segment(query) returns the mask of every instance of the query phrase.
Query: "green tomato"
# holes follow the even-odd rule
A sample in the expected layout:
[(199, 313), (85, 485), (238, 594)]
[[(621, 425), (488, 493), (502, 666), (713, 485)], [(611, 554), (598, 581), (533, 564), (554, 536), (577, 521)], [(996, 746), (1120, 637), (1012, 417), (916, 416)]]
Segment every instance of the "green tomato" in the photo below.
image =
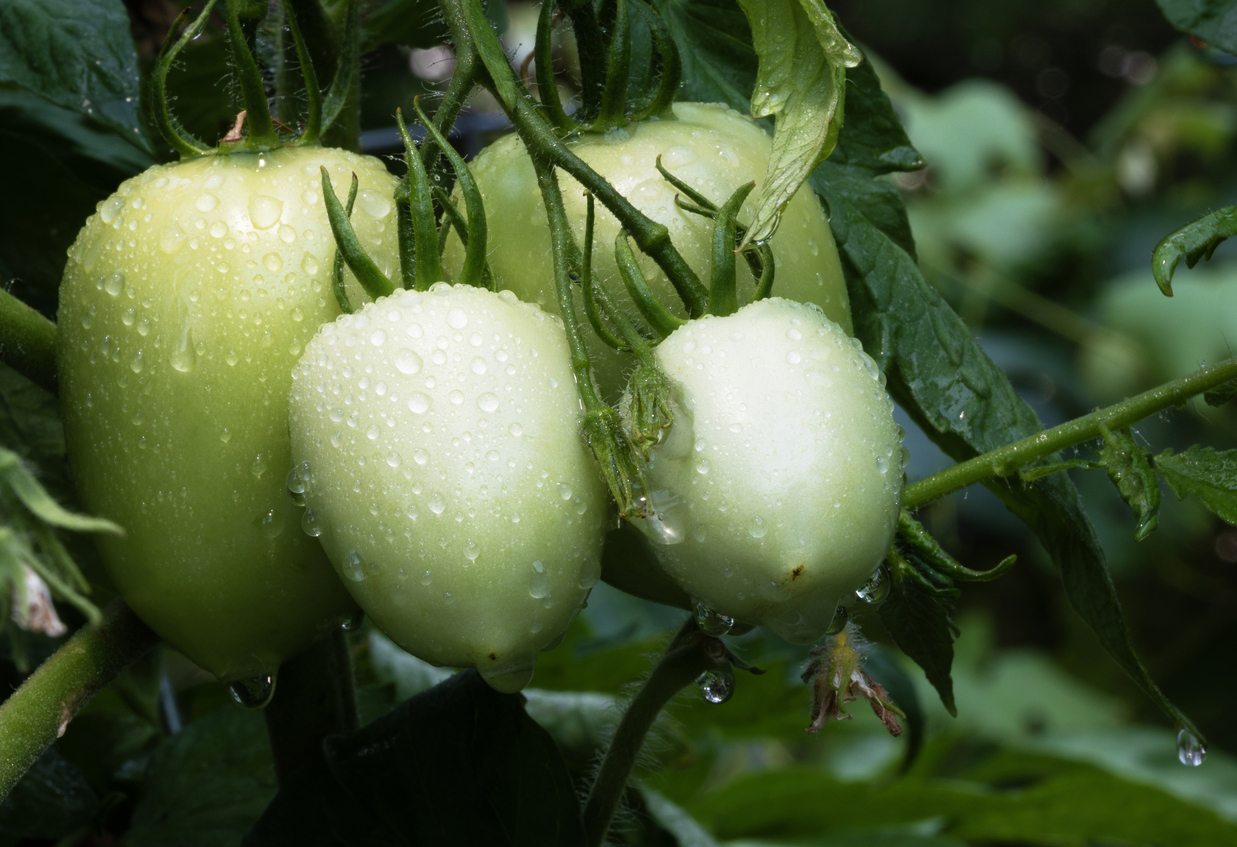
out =
[[(718, 104), (676, 103), (673, 119), (647, 121), (603, 134), (584, 134), (569, 142), (573, 152), (614, 185), (633, 204), (652, 219), (667, 226), (673, 243), (706, 284), (710, 274), (713, 222), (675, 207), (676, 190), (655, 168), (658, 155), (667, 169), (720, 206), (740, 184), (765, 177), (772, 139), (751, 119)], [(548, 226), (533, 167), (520, 139), (512, 134), (485, 149), (471, 166), (485, 203), (490, 243), (489, 261), (499, 287), (514, 291), (518, 297), (557, 314)], [(771, 241), (776, 270), (774, 291), (778, 296), (819, 305), (830, 319), (851, 331), (849, 301), (836, 247), (821, 205), (809, 188), (798, 192), (783, 211), (777, 233)], [(614, 243), (619, 230), (618, 220), (597, 203), (593, 267), (596, 280), (622, 302), (628, 301), (614, 258)], [(590, 354), (603, 395), (613, 401), (621, 394), (630, 360), (607, 347), (587, 330)], [(561, 193), (578, 242), (582, 244), (586, 207), (582, 186), (560, 170)], [(638, 252), (638, 259), (655, 295), (681, 317), (686, 314), (672, 285), (652, 260)], [(458, 238), (450, 237), (444, 255), (444, 272), (454, 276), (462, 266), (463, 250)], [(750, 296), (755, 283), (745, 262), (739, 261), (739, 297)], [(760, 187), (756, 187), (739, 216), (749, 221)]]
[(652, 449), (647, 471), (653, 515), (634, 522), (651, 540), (660, 565), (698, 605), (698, 616), (765, 625), (788, 641), (808, 644), (824, 635), (838, 605), (869, 578), (885, 556), (897, 526), (903, 483), (902, 433), (893, 418), (893, 404), (884, 389), (884, 377), (855, 340), (813, 306), (772, 297), (752, 304), (727, 317), (710, 316), (681, 326), (656, 348), (656, 361), (671, 382), (678, 411), (665, 439)]
[(581, 434), (581, 413), (564, 330), (556, 319), (509, 293), (438, 283), (427, 292), (399, 291), (325, 326), (308, 345), (294, 373), (289, 422), (308, 521), (364, 612), (404, 650), (437, 665), (475, 666), (493, 687), (506, 691), (522, 689), (532, 675), (537, 653), (560, 637), (601, 575), (601, 543), (609, 512), (606, 487)]
[(300, 513), (284, 488), (290, 461), (286, 406), (292, 366), (319, 325), (339, 315), (329, 279), (335, 248), (322, 200), (319, 165), (327, 166), (336, 185), (347, 185), (353, 171), (361, 178), (353, 222), (369, 252), (389, 271), (398, 267), (393, 179), (377, 159), (317, 147), (281, 149), (261, 154), (212, 155), (155, 167), (125, 182), (90, 218), (71, 249), (60, 293), (58, 366), (69, 461), (86, 509), (121, 524), (126, 536), (99, 541), (109, 575), (133, 610), (171, 645), (224, 681), (273, 675), (281, 662), (356, 610), (316, 542), (300, 531)]

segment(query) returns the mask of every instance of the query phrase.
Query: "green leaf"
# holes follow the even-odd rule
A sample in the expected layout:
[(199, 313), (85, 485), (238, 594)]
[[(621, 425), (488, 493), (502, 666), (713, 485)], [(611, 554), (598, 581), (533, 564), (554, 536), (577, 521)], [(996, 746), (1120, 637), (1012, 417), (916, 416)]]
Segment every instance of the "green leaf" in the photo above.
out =
[(911, 517), (908, 512), (903, 511), (899, 518), (898, 536), (903, 549), (912, 551), (917, 561), (943, 577), (965, 581), (987, 582), (1002, 575), (1016, 563), (1016, 556), (1008, 557), (989, 570), (983, 571), (967, 568), (954, 559), (925, 528)]
[[(1200, 260), (1209, 260), (1217, 247), (1228, 238), (1237, 235), (1237, 206), (1220, 209), (1203, 216), (1164, 237), (1154, 248), (1152, 256), (1152, 271), (1157, 284), (1166, 296), (1172, 296), (1171, 283), (1176, 269), (1181, 259), (1185, 257), (1188, 268), (1193, 268)], [(1237, 24), (1237, 14), (1233, 23)]]
[(1207, 508), (1231, 525), (1237, 525), (1237, 450), (1218, 452), (1212, 448), (1195, 445), (1180, 454), (1174, 454), (1171, 449), (1154, 458), (1154, 466), (1180, 500), (1191, 494), (1197, 496)]
[(681, 53), (683, 85), (679, 99), (702, 102), (720, 102), (744, 112), (748, 112), (757, 66), (757, 61), (746, 16), (734, 0), (652, 0), (652, 4), (665, 20), (669, 30)]
[(1237, 54), (1237, 4), (1229, 0), (1157, 0), (1161, 10), (1174, 27), (1228, 52)]
[(145, 775), (146, 792), (133, 812), (131, 827), (120, 843), (120, 847), (235, 847), (276, 793), (274, 769), (262, 714), (228, 705), (194, 722), (164, 742), (155, 752)]
[(244, 843), (250, 847), (262, 845), (484, 844), (574, 847), (583, 841), (578, 799), (570, 777), (550, 736), (525, 714), (520, 695), (498, 694), (470, 669), (413, 698), (357, 732), (326, 740), (327, 763), (300, 776), (282, 789)]
[(750, 110), (755, 118), (775, 117), (775, 128), (771, 158), (750, 225), (741, 247), (753, 242), (762, 243), (774, 233), (781, 211), (805, 180), (834, 149), (843, 122), (847, 69), (858, 65), (863, 59), (857, 48), (844, 38), (822, 0), (738, 0), (746, 13), (759, 63)]
[(670, 833), (676, 840), (680, 847), (719, 847), (719, 842), (683, 809), (658, 792), (647, 788), (641, 788), (641, 792), (647, 814), (663, 829)]
[(953, 642), (958, 632), (950, 617), (955, 591), (951, 591), (948, 579), (938, 586), (930, 568), (913, 555), (903, 556), (891, 552), (888, 562), (891, 578), (891, 592), (879, 609), (880, 617), (899, 648), (922, 668), (927, 678), (937, 691), (945, 708), (954, 716), (957, 712), (950, 673), (954, 654)]
[(776, 837), (786, 839), (850, 833), (867, 828), (862, 844), (916, 844), (912, 841), (882, 841), (870, 830), (921, 829), (934, 818), (942, 830), (937, 837), (953, 837), (969, 843), (1011, 843), (1023, 845), (1077, 845), (1097, 843), (1170, 844), (1174, 847), (1229, 847), (1237, 844), (1237, 829), (1211, 811), (1182, 800), (1154, 787), (1136, 784), (1086, 766), (1048, 761), (1004, 771), (995, 785), (958, 778), (934, 779), (915, 775), (884, 783), (846, 783), (806, 767), (743, 776), (689, 804), (686, 810), (721, 839)]
[(1216, 407), (1221, 407), (1237, 396), (1237, 382), (1230, 382), (1209, 390), (1204, 393), (1204, 400), (1209, 406)]
[(99, 802), (99, 798), (80, 770), (61, 755), (57, 748), (52, 746), (38, 759), (0, 806), (0, 834), (30, 838), (55, 839), (68, 835), (88, 823)]
[(1126, 429), (1115, 432), (1105, 432), (1103, 446), (1100, 451), (1101, 460), (1106, 464), (1108, 477), (1117, 488), (1122, 498), (1134, 512), (1136, 519), (1135, 539), (1141, 541), (1157, 527), (1160, 492), (1158, 480), (1148, 461), (1145, 451), (1135, 443), (1130, 431)]
[(150, 153), (150, 141), (145, 137), (139, 111), (140, 84), (137, 57), (124, 4), (119, 0), (10, 0), (0, 7), (0, 83), (31, 91), (54, 105), (77, 112), (113, 129), (131, 144)]

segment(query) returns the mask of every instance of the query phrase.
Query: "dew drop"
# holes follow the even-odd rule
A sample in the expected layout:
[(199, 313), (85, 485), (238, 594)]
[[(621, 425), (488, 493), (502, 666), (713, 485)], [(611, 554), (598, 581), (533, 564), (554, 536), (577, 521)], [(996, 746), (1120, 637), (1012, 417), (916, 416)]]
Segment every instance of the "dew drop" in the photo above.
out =
[(302, 516), (301, 523), (302, 532), (311, 537), (318, 537), (322, 535), (322, 526), (316, 515), (312, 509), (306, 509)]
[(391, 200), (379, 192), (371, 189), (361, 189), (356, 196), (355, 206), (373, 218), (382, 218), (391, 213)]
[(269, 229), (279, 221), (283, 210), (283, 201), (273, 197), (264, 195), (256, 195), (251, 198), (249, 202), (250, 219), (256, 229), (263, 230)]
[(302, 259), (301, 266), (303, 272), (311, 276), (315, 275), (318, 271), (319, 266), (316, 258), (311, 253), (305, 253)]
[(346, 632), (352, 632), (358, 630), (364, 622), (364, 610), (358, 610), (355, 614), (346, 620), (341, 625), (341, 629)]
[(122, 209), (124, 205), (124, 201), (123, 197), (117, 196), (113, 196), (103, 203), (99, 210), (99, 215), (104, 224), (110, 224), (116, 217)]
[(453, 308), (448, 312), (447, 319), (448, 325), (454, 329), (462, 329), (468, 324), (468, 318), (467, 314), (463, 309), (457, 308)]
[(752, 522), (749, 528), (749, 533), (752, 538), (759, 539), (765, 537), (768, 529), (766, 521), (762, 518), (758, 516), (753, 518)]
[(423, 360), (418, 354), (411, 350), (407, 349), (402, 349), (395, 355), (395, 365), (400, 372), (409, 375), (414, 375), (422, 369), (423, 365)]
[(407, 404), (409, 410), (416, 414), (423, 414), (430, 408), (432, 401), (431, 397), (421, 392), (414, 392)]
[(233, 700), (242, 708), (254, 710), (263, 708), (268, 705), (274, 695), (276, 682), (274, 676), (259, 676), (229, 683), (228, 688)]
[(699, 676), (696, 681), (704, 699), (711, 704), (723, 704), (732, 697), (734, 689), (734, 679), (733, 672), (727, 668), (723, 670), (713, 670), (707, 671)]
[(363, 559), (357, 550), (353, 549), (348, 553), (343, 566), (344, 576), (350, 580), (355, 582), (359, 582), (363, 580), (365, 576), (365, 564)]
[(532, 599), (543, 599), (549, 597), (551, 592), (548, 579), (542, 562), (537, 561), (533, 563), (532, 572), (529, 583), (529, 594)]
[(104, 289), (106, 293), (112, 296), (117, 296), (123, 291), (125, 283), (125, 278), (123, 272), (117, 271), (108, 277), (104, 284)]
[(172, 352), (170, 359), (173, 368), (182, 373), (189, 373), (195, 370), (197, 359), (197, 354), (190, 324), (186, 321), (183, 326), (175, 348)]
[(264, 256), (263, 263), (268, 271), (275, 272), (280, 271), (283, 265), (283, 260), (281, 255), (275, 252), (270, 252)]
[(578, 587), (586, 591), (590, 590), (600, 581), (602, 573), (602, 567), (600, 559), (590, 557), (585, 559), (581, 566), (580, 573), (577, 582)]
[(877, 604), (885, 600), (889, 595), (892, 581), (883, 566), (876, 570), (864, 585), (855, 592), (858, 599), (869, 604)]
[(477, 401), (477, 405), (480, 410), (484, 412), (493, 412), (499, 407), (499, 399), (494, 393), (486, 392), (479, 396)]
[(443, 497), (439, 494), (435, 493), (430, 498), (427, 505), (431, 512), (436, 515), (442, 515), (446, 508), (446, 503)]
[(1207, 751), (1205, 746), (1190, 730), (1182, 729), (1177, 733), (1177, 753), (1179, 761), (1184, 765), (1191, 767), (1200, 766), (1205, 760)]
[(208, 192), (201, 195), (197, 198), (194, 205), (200, 212), (209, 212), (218, 206), (219, 200), (217, 196)]
[(718, 637), (728, 634), (734, 625), (734, 618), (724, 615), (697, 600), (694, 607), (694, 615), (698, 626), (703, 634), (713, 637)]

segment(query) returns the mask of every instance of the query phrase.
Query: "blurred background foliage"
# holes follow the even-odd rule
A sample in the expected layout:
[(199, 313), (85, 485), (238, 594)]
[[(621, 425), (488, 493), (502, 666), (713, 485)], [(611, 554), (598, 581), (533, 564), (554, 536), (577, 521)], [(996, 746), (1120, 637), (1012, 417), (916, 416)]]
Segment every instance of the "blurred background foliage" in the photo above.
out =
[[(1132, 515), (1102, 474), (1074, 472), (1109, 559), (1138, 647), (1166, 693), (1199, 723), (1212, 745), (1202, 768), (1178, 765), (1173, 734), (1068, 606), (1054, 571), (1028, 532), (984, 489), (959, 493), (919, 516), (963, 564), (984, 568), (1015, 552), (1019, 566), (997, 582), (967, 585), (959, 604), (955, 682), (959, 716), (949, 717), (918, 670), (896, 652), (872, 609), (856, 602), (851, 614), (870, 641), (869, 668), (909, 713), (909, 731), (896, 740), (858, 703), (852, 719), (807, 736), (809, 694), (798, 675), (807, 655), (758, 632), (732, 639), (734, 651), (768, 673), (739, 676), (733, 700), (715, 707), (689, 689), (662, 722), (616, 837), (627, 845), (897, 847), (1132, 844), (1237, 846), (1237, 533), (1195, 504), (1166, 496), (1157, 532), (1135, 544)], [(1150, 273), (1150, 250), (1163, 235), (1206, 211), (1237, 202), (1237, 58), (1174, 32), (1152, 0), (1047, 0), (1034, 4), (955, 0), (836, 0), (830, 7), (872, 61), (928, 168), (896, 179), (909, 209), (922, 267), (1049, 425), (1227, 356), (1237, 329), (1237, 247), (1221, 247), (1208, 265), (1179, 273), (1172, 300), (1159, 295)], [(221, 685), (168, 650), (151, 656), (92, 702), (0, 810), (0, 844), (235, 845), (276, 791), (261, 715), (233, 707)], [(618, 715), (617, 703), (682, 614), (600, 586), (560, 647), (542, 657), (527, 710), (554, 735), (574, 775), (583, 780)], [(22, 232), (46, 225), (41, 207), (0, 229), (0, 264), (17, 293), (52, 314), (64, 248), (86, 215), (124, 177), (169, 154), (150, 141), (122, 143), (89, 120), (27, 109), (15, 93), (0, 88), (0, 146), (27, 154), (60, 181), (57, 253), (21, 253)], [(453, 67), (433, 5), (422, 0), (375, 0), (369, 3), (361, 146), (388, 157), (398, 149), (391, 114), (441, 90)], [(231, 126), (235, 109), (218, 28), (190, 46), (171, 81), (180, 120), (201, 137), (215, 138)], [(444, 678), (366, 627), (352, 635), (364, 720)], [(1197, 403), (1142, 423), (1137, 436), (1158, 449), (1200, 443), (1237, 448), (1237, 411)], [(6, 446), (59, 441), (42, 399), (15, 385), (0, 412)], [(147, 67), (180, 5), (169, 0), (126, 0), (139, 59)], [(500, 114), (480, 95), (458, 124), (457, 144), (471, 154), (504, 128)], [(495, 15), (517, 66), (531, 49), (536, 6), (514, 2)], [(0, 678), (14, 686), (59, 640), (9, 629), (0, 638), (21, 638), (20, 665), (0, 662)], [(947, 460), (905, 418), (912, 480), (944, 467)], [(65, 473), (56, 448), (22, 452), (58, 492)], [(572, 45), (565, 38), (556, 51), (564, 94), (575, 91)], [(87, 550), (75, 551), (102, 602), (110, 596)]]

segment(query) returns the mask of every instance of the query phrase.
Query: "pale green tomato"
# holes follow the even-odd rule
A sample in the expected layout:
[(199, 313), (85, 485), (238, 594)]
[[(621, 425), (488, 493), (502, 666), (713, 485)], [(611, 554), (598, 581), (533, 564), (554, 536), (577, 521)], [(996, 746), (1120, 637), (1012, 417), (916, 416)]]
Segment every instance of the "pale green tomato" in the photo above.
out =
[(812, 306), (773, 297), (747, 306), (727, 317), (706, 317), (679, 328), (656, 348), (656, 360), (673, 385), (678, 412), (665, 440), (653, 449), (647, 470), (654, 516), (634, 522), (652, 541), (661, 566), (693, 599), (721, 615), (752, 624), (763, 624), (790, 642), (809, 643), (824, 635), (839, 602), (861, 587), (885, 557), (897, 524), (903, 484), (901, 437), (881, 373), (852, 337)]
[(609, 510), (605, 486), (581, 434), (581, 415), (565, 334), (558, 320), (509, 293), (438, 283), (426, 293), (399, 291), (325, 326), (308, 345), (294, 373), (289, 422), (307, 518), (353, 596), (377, 626), (408, 652), (437, 665), (475, 666), (493, 687), (506, 691), (521, 689), (531, 677), (537, 653), (563, 633), (601, 573), (601, 545)]
[(281, 662), (356, 610), (316, 542), (300, 531), (300, 514), (284, 487), (291, 460), (287, 429), (287, 399), (293, 365), (319, 325), (340, 313), (329, 286), (334, 245), (321, 196), (320, 165), (345, 189), (354, 171), (362, 187), (352, 219), (367, 250), (387, 269), (398, 268), (393, 179), (379, 161), (338, 149), (286, 148), (262, 154), (211, 155), (155, 167), (125, 182), (86, 223), (70, 252), (60, 294), (58, 364), (69, 461), (86, 510), (120, 523), (126, 536), (99, 540), (110, 576), (129, 605), (168, 643), (223, 680), (273, 675)]
[[(675, 207), (676, 189), (654, 168), (659, 154), (665, 168), (719, 205), (744, 182), (763, 180), (769, 161), (772, 139), (752, 120), (720, 104), (676, 103), (673, 119), (646, 121), (604, 134), (584, 134), (569, 142), (572, 150), (645, 214), (668, 227), (672, 242), (707, 286), (711, 265), (713, 222)], [(489, 261), (499, 287), (513, 290), (520, 298), (557, 314), (547, 220), (531, 163), (522, 142), (514, 135), (502, 138), (481, 153), (471, 167), (483, 196), (489, 231)], [(776, 269), (774, 292), (781, 297), (818, 304), (832, 320), (851, 331), (849, 301), (835, 243), (818, 199), (806, 186), (787, 205), (771, 243)], [(595, 278), (621, 302), (629, 302), (615, 264), (614, 247), (619, 222), (597, 202), (594, 260)], [(604, 396), (613, 401), (621, 394), (630, 361), (601, 343), (586, 326), (590, 354)], [(587, 205), (581, 185), (559, 170), (564, 203), (578, 243), (582, 243)], [(679, 316), (686, 314), (672, 285), (652, 260), (636, 251), (653, 293)], [(452, 235), (447, 244), (443, 268), (449, 276), (459, 272), (464, 257), (461, 243)], [(750, 296), (754, 282), (745, 261), (738, 264), (740, 303)], [(738, 218), (748, 221), (760, 190), (756, 187)]]

